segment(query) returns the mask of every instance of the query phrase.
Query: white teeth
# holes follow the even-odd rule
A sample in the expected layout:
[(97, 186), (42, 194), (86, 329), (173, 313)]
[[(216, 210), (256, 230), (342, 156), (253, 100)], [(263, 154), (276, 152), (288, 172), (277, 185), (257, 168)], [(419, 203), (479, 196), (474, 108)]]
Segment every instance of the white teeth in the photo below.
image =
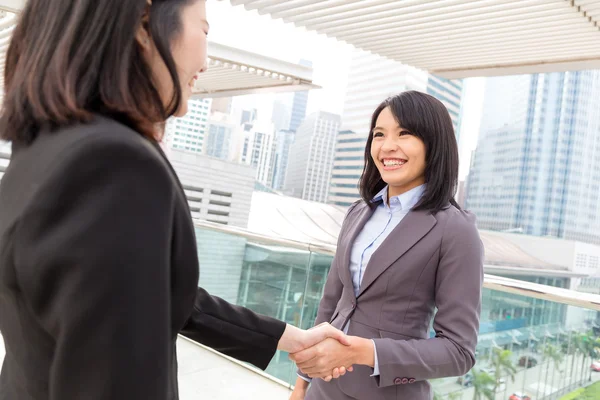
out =
[(398, 166), (403, 165), (407, 162), (403, 160), (383, 160), (384, 165), (387, 166)]

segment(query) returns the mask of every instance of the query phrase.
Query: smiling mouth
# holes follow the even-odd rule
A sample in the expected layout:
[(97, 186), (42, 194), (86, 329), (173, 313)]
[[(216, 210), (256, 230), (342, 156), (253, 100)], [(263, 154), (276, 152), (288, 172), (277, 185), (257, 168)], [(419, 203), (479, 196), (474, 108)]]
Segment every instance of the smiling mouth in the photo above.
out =
[(197, 73), (188, 83), (188, 86), (193, 89), (198, 78), (199, 77)]
[(384, 167), (384, 170), (393, 170), (401, 168), (404, 165), (408, 162), (406, 159), (392, 158), (385, 158), (381, 160), (381, 161)]

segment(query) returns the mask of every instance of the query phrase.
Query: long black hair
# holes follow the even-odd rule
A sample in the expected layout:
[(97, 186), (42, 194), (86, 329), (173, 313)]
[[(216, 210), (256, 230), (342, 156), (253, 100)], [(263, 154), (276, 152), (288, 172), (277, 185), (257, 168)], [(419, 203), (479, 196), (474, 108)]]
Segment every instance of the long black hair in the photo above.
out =
[(426, 210), (434, 214), (451, 204), (460, 209), (454, 198), (458, 184), (458, 176), (459, 162), (458, 147), (452, 121), (447, 109), (442, 103), (434, 97), (417, 91), (408, 91), (384, 100), (377, 108), (372, 116), (370, 131), (366, 145), (364, 155), (365, 165), (360, 180), (360, 193), (363, 200), (373, 207), (372, 198), (386, 186), (371, 156), (371, 147), (373, 139), (373, 132), (379, 115), (385, 108), (389, 108), (399, 125), (424, 142), (426, 150), (426, 158), (425, 176), (426, 188), (424, 194), (413, 210)]

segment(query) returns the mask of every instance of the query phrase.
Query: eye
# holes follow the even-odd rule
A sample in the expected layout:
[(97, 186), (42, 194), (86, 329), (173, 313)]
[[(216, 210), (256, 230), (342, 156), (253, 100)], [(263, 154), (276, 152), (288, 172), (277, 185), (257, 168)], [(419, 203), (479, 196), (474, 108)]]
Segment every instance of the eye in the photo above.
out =
[(403, 130), (399, 132), (399, 136), (413, 135), (412, 134), (412, 133), (406, 130)]
[(374, 132), (373, 135), (374, 139), (376, 137), (382, 137), (384, 136), (382, 132)]

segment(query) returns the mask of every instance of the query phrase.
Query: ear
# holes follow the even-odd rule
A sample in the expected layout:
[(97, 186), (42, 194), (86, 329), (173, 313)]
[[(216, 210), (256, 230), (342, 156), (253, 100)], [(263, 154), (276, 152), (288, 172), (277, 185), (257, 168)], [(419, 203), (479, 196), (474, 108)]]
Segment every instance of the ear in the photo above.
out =
[(142, 17), (141, 23), (139, 26), (135, 36), (138, 43), (144, 50), (148, 51), (151, 47), (151, 36), (149, 27), (150, 9), (152, 4), (152, 0), (147, 0), (147, 6)]

